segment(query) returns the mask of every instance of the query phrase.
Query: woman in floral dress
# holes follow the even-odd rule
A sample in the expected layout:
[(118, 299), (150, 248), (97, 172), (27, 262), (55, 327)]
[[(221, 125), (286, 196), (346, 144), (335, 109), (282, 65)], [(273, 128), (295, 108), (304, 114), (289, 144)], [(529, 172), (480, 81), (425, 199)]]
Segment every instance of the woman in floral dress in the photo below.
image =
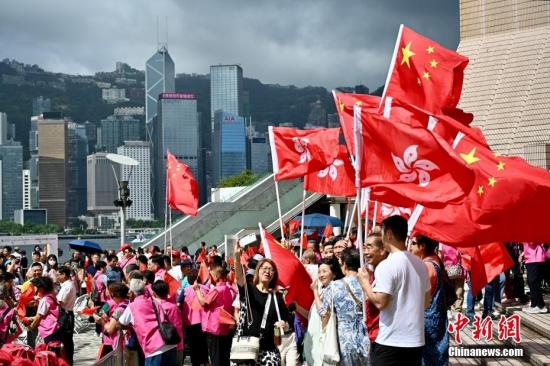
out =
[(323, 317), (333, 304), (337, 322), (337, 329), (340, 352), (340, 366), (360, 366), (369, 364), (369, 357), (370, 343), (366, 326), (364, 321), (363, 312), (364, 295), (360, 285), (357, 279), (357, 272), (360, 265), (359, 252), (353, 248), (346, 248), (342, 253), (341, 260), (343, 272), (346, 276), (339, 280), (331, 282), (324, 295), (323, 300), (323, 304), (318, 314)]

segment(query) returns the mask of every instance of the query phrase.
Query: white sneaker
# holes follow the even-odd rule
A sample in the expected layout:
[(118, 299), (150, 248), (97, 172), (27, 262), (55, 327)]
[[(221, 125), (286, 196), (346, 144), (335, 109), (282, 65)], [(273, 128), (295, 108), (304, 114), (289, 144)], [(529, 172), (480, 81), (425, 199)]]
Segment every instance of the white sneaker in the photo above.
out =
[(543, 314), (548, 313), (548, 311), (547, 307), (542, 307), (544, 308), (538, 308), (539, 310), (539, 314)]
[(541, 313), (542, 309), (541, 309), (537, 307), (525, 307), (527, 308), (523, 308), (522, 311), (529, 314), (537, 314)]

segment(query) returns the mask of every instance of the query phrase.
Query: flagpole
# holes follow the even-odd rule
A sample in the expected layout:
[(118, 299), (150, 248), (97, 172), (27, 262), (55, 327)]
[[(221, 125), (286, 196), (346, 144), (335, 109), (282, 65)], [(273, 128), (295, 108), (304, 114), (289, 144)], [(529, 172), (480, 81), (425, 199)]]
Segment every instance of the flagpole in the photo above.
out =
[(353, 218), (355, 217), (355, 213), (357, 206), (357, 197), (352, 208), (349, 219), (347, 232), (346, 236), (346, 240), (350, 235), (353, 222)]
[(165, 185), (165, 221), (164, 240), (164, 253), (166, 256), (167, 238), (167, 234), (168, 228), (167, 230), (168, 218), (168, 197), (169, 191), (168, 174), (166, 174)]
[[(360, 267), (364, 269), (364, 252), (362, 239), (361, 211), (360, 207), (361, 193), (361, 173), (362, 143), (363, 141), (361, 131), (362, 124), (361, 119), (361, 105), (354, 105), (354, 135), (356, 155), (355, 162), (355, 181), (357, 197), (355, 203), (359, 202), (358, 210), (358, 222), (356, 247), (358, 247), (360, 258)], [(362, 306), (364, 322), (366, 320), (367, 313), (366, 310), (366, 302), (363, 300)], [(370, 196), (370, 188), (367, 194)], [(368, 210), (366, 213), (368, 219)]]
[(342, 229), (344, 233), (346, 230), (348, 222), (348, 218), (350, 211), (350, 200), (348, 196), (346, 206), (346, 211), (344, 225)]
[[(301, 224), (300, 245), (300, 260), (302, 259), (303, 251), (303, 247), (304, 245), (303, 240), (305, 221), (305, 204), (306, 194), (307, 192), (305, 186), (306, 188), (307, 173), (304, 177), (304, 187), (303, 191), (302, 208)], [(290, 239), (290, 232), (289, 234), (289, 241)]]
[(374, 210), (372, 224), (372, 229), (370, 230), (374, 231), (377, 221), (377, 215), (379, 202), (378, 201), (374, 201)]
[[(366, 200), (365, 205), (366, 205), (365, 210), (365, 223), (364, 227), (365, 229), (364, 236), (364, 240), (365, 242), (368, 235), (369, 219), (369, 213), (370, 199), (370, 195), (371, 191), (370, 188), (366, 188), (363, 192)], [(361, 222), (361, 211), (363, 210), (360, 210), (359, 218), (359, 222)]]
[(381, 99), (379, 108), (379, 112), (386, 97), (387, 89), (390, 82), (391, 76), (392, 75), (396, 60), (398, 52), (399, 52), (399, 45), (401, 40), (403, 29), (403, 24), (401, 24), (399, 29), (398, 34), (394, 48), (394, 50), (391, 61), (387, 76), (386, 81)]
[(281, 207), (280, 197), (279, 190), (279, 186), (277, 181), (274, 176), (275, 187), (277, 202), (278, 211), (280, 228), (281, 235), (282, 241), (283, 243), (285, 240), (285, 238), (283, 228), (282, 212)]
[(168, 207), (169, 213), (169, 242), (171, 250), (170, 255), (170, 265), (172, 268), (173, 262), (173, 256), (172, 254), (174, 250), (173, 246), (172, 237), (172, 220), (171, 209), (172, 208)]

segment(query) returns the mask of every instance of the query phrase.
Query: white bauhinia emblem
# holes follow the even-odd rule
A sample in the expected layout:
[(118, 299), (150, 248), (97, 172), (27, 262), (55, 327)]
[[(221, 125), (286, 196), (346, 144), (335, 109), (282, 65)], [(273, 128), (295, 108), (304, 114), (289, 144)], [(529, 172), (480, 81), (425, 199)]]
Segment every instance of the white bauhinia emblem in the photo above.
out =
[(401, 174), (399, 179), (404, 182), (412, 183), (418, 179), (419, 186), (426, 187), (430, 182), (430, 176), (429, 172), (439, 168), (436, 164), (431, 161), (423, 159), (418, 160), (418, 155), (417, 153), (418, 145), (411, 145), (405, 149), (403, 159), (392, 154), (391, 153), (394, 164)]
[(326, 177), (328, 175), (334, 182), (337, 178), (338, 174), (337, 167), (344, 165), (343, 161), (339, 159), (335, 159), (331, 165), (330, 165), (326, 168), (318, 172), (318, 176), (322, 178)]
[(309, 140), (310, 139), (304, 138), (293, 137), (292, 139), (294, 143), (294, 147), (295, 149), (300, 155), (299, 163), (302, 164), (306, 163), (306, 162), (311, 160), (311, 155), (308, 148)]
[(394, 206), (384, 203), (382, 203), (381, 209), (381, 213), (382, 217), (390, 217), (396, 215), (402, 216), (405, 215), (411, 215), (411, 210), (408, 208), (398, 207)]

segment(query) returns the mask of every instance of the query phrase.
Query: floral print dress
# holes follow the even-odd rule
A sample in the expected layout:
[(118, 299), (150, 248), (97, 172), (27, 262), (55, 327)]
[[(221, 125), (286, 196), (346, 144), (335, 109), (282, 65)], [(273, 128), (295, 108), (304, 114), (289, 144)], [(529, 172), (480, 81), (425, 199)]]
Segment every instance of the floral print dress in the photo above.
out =
[[(336, 315), (338, 339), (340, 350), (340, 366), (360, 366), (369, 364), (369, 357), (370, 343), (367, 330), (362, 313), (364, 300), (363, 292), (359, 283), (355, 276), (346, 276), (345, 278), (331, 282), (324, 294), (322, 307), (318, 310), (321, 317), (329, 310), (334, 303), (334, 311)], [(358, 301), (356, 302), (350, 293), (351, 290)]]

